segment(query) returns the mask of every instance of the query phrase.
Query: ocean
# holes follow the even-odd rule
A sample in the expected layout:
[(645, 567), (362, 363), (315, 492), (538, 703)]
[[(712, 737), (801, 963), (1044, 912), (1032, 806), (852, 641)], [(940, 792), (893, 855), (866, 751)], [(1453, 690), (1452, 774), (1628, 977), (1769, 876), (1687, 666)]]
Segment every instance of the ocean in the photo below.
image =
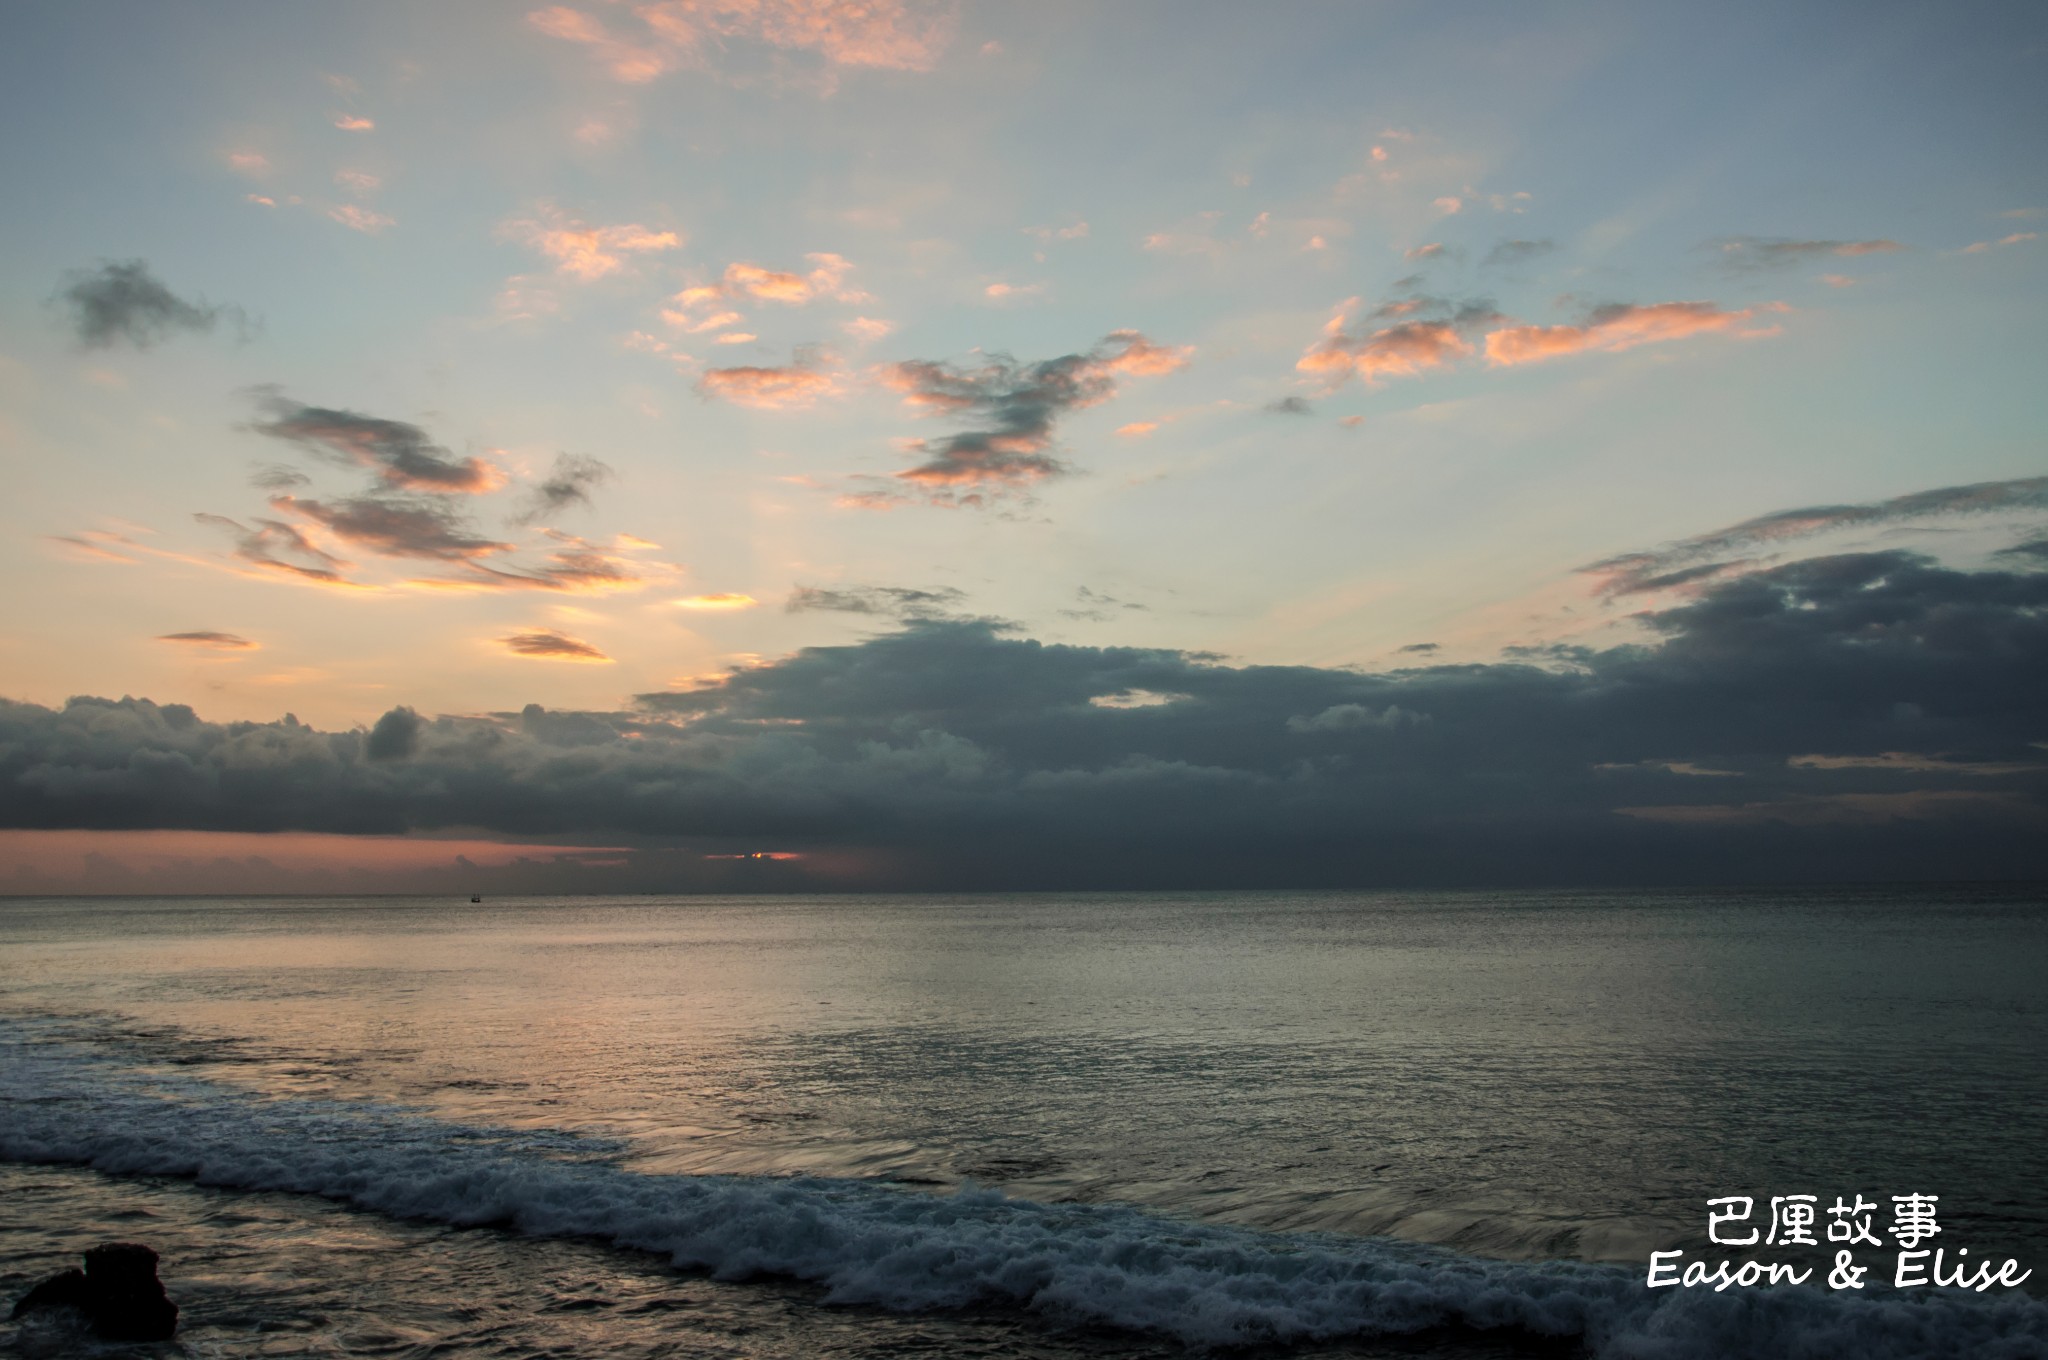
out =
[[(0, 901), (0, 1289), (11, 1299), (100, 1240), (148, 1242), (184, 1318), (172, 1347), (98, 1346), (50, 1314), (0, 1328), (14, 1353), (230, 1356), (1173, 1356), (2048, 1357), (2048, 887), (1918, 885), (1760, 890), (503, 899), (15, 899)], [(1949, 1264), (2012, 1261), (2034, 1273), (2019, 1288), (1892, 1287), (1904, 1196), (1919, 1195)], [(1804, 1283), (1647, 1286), (1653, 1251), (1672, 1267), (1771, 1260), (1811, 1273)], [(1826, 1283), (1840, 1249), (1869, 1272), (1860, 1290)], [(1860, 1196), (1878, 1244), (1842, 1245)]]

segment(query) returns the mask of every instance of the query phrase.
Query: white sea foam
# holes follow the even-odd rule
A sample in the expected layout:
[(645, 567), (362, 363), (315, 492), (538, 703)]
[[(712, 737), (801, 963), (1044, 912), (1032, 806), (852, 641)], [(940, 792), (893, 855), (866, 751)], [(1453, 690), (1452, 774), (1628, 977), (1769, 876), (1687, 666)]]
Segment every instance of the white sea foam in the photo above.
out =
[(137, 1068), (105, 1050), (56, 1040), (34, 1025), (0, 1021), (0, 1158), (91, 1166), (110, 1174), (176, 1176), (226, 1188), (311, 1193), (375, 1212), (460, 1225), (501, 1224), (532, 1235), (583, 1237), (650, 1252), (727, 1279), (769, 1274), (821, 1283), (832, 1301), (914, 1310), (996, 1303), (1208, 1345), (1323, 1340), (1462, 1327), (1581, 1339), (1596, 1356), (1670, 1360), (1740, 1357), (2048, 1357), (2048, 1306), (2024, 1297), (1989, 1299), (1929, 1291), (1853, 1296), (1807, 1287), (1728, 1291), (1645, 1290), (1641, 1272), (1572, 1263), (1501, 1263), (1388, 1240), (1268, 1233), (1175, 1221), (1115, 1206), (1039, 1204), (973, 1188), (942, 1197), (861, 1181), (647, 1175), (617, 1165), (618, 1145), (568, 1132), (462, 1126), (401, 1106), (270, 1097), (180, 1074)]

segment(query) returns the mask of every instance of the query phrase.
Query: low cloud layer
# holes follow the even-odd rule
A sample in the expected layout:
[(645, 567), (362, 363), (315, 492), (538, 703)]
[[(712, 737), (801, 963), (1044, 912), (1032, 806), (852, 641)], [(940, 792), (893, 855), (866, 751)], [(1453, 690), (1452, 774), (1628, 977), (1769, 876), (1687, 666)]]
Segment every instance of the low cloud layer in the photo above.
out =
[[(404, 833), (457, 828), (668, 848), (584, 881), (651, 888), (684, 883), (674, 856), (766, 848), (802, 853), (793, 882), (858, 888), (1352, 884), (2029, 876), (2048, 874), (2048, 571), (1959, 571), (1895, 550), (1819, 557), (1708, 585), (1695, 599), (1646, 616), (1654, 645), (1543, 651), (1504, 665), (1421, 665), (1384, 674), (1304, 666), (1234, 666), (1173, 650), (1045, 645), (981, 620), (929, 619), (855, 645), (810, 648), (697, 689), (647, 694), (627, 711), (427, 718), (396, 708), (365, 732), (318, 732), (297, 723), (209, 723), (187, 708), (132, 699), (0, 704), (0, 827)], [(536, 632), (525, 655), (558, 656), (588, 643)]]
[(249, 325), (245, 314), (237, 307), (212, 305), (179, 297), (152, 274), (144, 260), (102, 263), (94, 269), (69, 272), (53, 300), (62, 310), (80, 345), (91, 350), (125, 345), (143, 351), (179, 333), (202, 334), (213, 332), (224, 320), (246, 337)]

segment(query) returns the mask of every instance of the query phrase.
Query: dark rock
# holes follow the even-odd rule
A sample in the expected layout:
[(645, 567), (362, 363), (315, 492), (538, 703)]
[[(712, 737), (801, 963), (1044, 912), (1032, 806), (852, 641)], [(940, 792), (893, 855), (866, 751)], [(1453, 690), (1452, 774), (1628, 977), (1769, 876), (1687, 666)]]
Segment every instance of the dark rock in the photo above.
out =
[(65, 1308), (84, 1309), (86, 1298), (86, 1279), (83, 1270), (71, 1268), (40, 1282), (15, 1303), (10, 1316), (11, 1320), (18, 1319), (31, 1312), (44, 1309)]
[(12, 1317), (47, 1308), (76, 1308), (100, 1338), (115, 1341), (153, 1341), (169, 1339), (175, 1332), (179, 1308), (168, 1299), (156, 1273), (157, 1254), (144, 1244), (114, 1243), (97, 1246), (84, 1254), (85, 1270), (70, 1269), (41, 1282), (15, 1304)]

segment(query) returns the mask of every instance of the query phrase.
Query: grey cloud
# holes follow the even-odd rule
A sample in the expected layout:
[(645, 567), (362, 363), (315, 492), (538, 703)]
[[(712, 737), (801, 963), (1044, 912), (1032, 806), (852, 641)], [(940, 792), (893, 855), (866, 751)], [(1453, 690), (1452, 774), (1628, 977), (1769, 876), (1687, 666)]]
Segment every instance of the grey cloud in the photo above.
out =
[(246, 337), (250, 325), (240, 308), (195, 302), (179, 297), (150, 273), (144, 260), (102, 263), (94, 269), (70, 271), (52, 301), (63, 308), (80, 344), (90, 349), (108, 348), (124, 343), (138, 349), (147, 349), (179, 332), (209, 334), (223, 319), (230, 322)]
[(1523, 263), (1556, 251), (1556, 243), (1551, 240), (1515, 240), (1503, 240), (1492, 248), (1482, 262), (1482, 267), (1506, 266)]
[(336, 585), (347, 584), (341, 572), (347, 563), (312, 544), (297, 527), (279, 520), (262, 518), (248, 525), (227, 517), (201, 512), (193, 516), (197, 522), (228, 531), (236, 538), (235, 557), (256, 567), (323, 584)]
[(209, 650), (236, 651), (257, 650), (259, 644), (235, 634), (212, 630), (198, 630), (160, 635), (156, 640)]
[(364, 755), (372, 761), (407, 759), (418, 750), (421, 731), (425, 725), (415, 710), (400, 705), (382, 715), (364, 740)]
[(519, 516), (517, 522), (530, 524), (545, 516), (552, 515), (577, 505), (589, 506), (591, 489), (609, 480), (615, 471), (600, 460), (588, 456), (563, 453), (558, 455), (548, 477), (531, 489), (529, 507)]
[(330, 462), (371, 469), (392, 490), (433, 493), (476, 493), (492, 490), (503, 480), (496, 470), (476, 456), (457, 460), (447, 449), (432, 442), (422, 427), (406, 422), (365, 415), (342, 409), (313, 407), (297, 403), (272, 390), (265, 390), (260, 400), (274, 418), (252, 427), (259, 433), (295, 444)]
[(1117, 331), (1087, 351), (1024, 365), (1006, 355), (991, 355), (978, 367), (964, 368), (937, 361), (911, 360), (891, 366), (887, 377), (911, 405), (964, 420), (978, 419), (983, 426), (935, 441), (919, 441), (912, 447), (927, 456), (926, 461), (895, 475), (934, 499), (957, 504), (980, 504), (983, 497), (1069, 473), (1071, 468), (1051, 452), (1056, 422), (1067, 413), (1104, 402), (1117, 394), (1120, 377), (1169, 373), (1186, 362), (1186, 351), (1157, 345), (1136, 331)]
[(1060, 610), (1060, 616), (1080, 621), (1105, 621), (1115, 616), (1111, 611), (1144, 612), (1149, 606), (1119, 599), (1084, 585), (1076, 589), (1075, 598), (1081, 608)]
[(905, 619), (923, 620), (955, 617), (954, 607), (967, 599), (963, 591), (949, 587), (928, 590), (900, 587), (856, 585), (836, 588), (796, 586), (785, 603), (786, 613), (837, 612)]
[(1683, 540), (1649, 552), (1625, 554), (1588, 565), (1580, 571), (1606, 578), (1603, 587), (1609, 594), (1627, 594), (1694, 582), (1748, 564), (1740, 561), (1702, 561), (1838, 529), (1910, 522), (1947, 516), (2026, 512), (2048, 509), (2048, 476), (1932, 489), (1871, 503), (1805, 507), (1763, 515), (1715, 532)]
[(1425, 654), (1434, 652), (1440, 649), (1440, 644), (1433, 642), (1422, 642), (1420, 643), (1408, 644), (1396, 649), (1401, 653)]
[(1286, 415), (1295, 415), (1306, 416), (1315, 414), (1313, 405), (1303, 397), (1295, 394), (1267, 403), (1262, 409), (1268, 413)]
[(1708, 247), (1719, 251), (1725, 266), (1738, 271), (1754, 271), (1788, 267), (1828, 257), (1851, 258), (1866, 255), (1897, 252), (1906, 249), (1901, 243), (1887, 239), (1835, 240), (1733, 236), (1709, 242)]
[[(1650, 613), (1651, 645), (1554, 649), (1529, 662), (1414, 667), (1384, 674), (1307, 666), (1238, 666), (1162, 649), (1049, 645), (977, 620), (925, 620), (853, 645), (807, 648), (697, 689), (644, 695), (628, 712), (421, 718), (405, 758), (372, 758), (373, 732), (318, 732), (297, 723), (209, 723), (182, 706), (80, 698), (59, 709), (0, 702), (0, 826), (398, 832), (474, 828), (506, 836), (603, 837), (609, 844), (790, 849), (862, 870), (793, 869), (805, 882), (874, 888), (1467, 883), (2048, 875), (2048, 783), (2036, 744), (2048, 739), (2048, 573), (1953, 570), (1903, 551), (1821, 557), (1712, 583), (1682, 606)], [(1109, 707), (1098, 701), (1137, 694), (1181, 696), (1169, 703)], [(1949, 752), (1953, 764), (1891, 760), (1894, 752)], [(686, 883), (648, 866), (635, 884)], [(2013, 766), (1985, 788), (1987, 765)]]
[(474, 536), (464, 525), (461, 516), (441, 499), (405, 499), (371, 496), (350, 498), (330, 503), (285, 495), (272, 499), (274, 509), (319, 523), (346, 542), (384, 556), (453, 561), (464, 561), (509, 549), (511, 545)]

